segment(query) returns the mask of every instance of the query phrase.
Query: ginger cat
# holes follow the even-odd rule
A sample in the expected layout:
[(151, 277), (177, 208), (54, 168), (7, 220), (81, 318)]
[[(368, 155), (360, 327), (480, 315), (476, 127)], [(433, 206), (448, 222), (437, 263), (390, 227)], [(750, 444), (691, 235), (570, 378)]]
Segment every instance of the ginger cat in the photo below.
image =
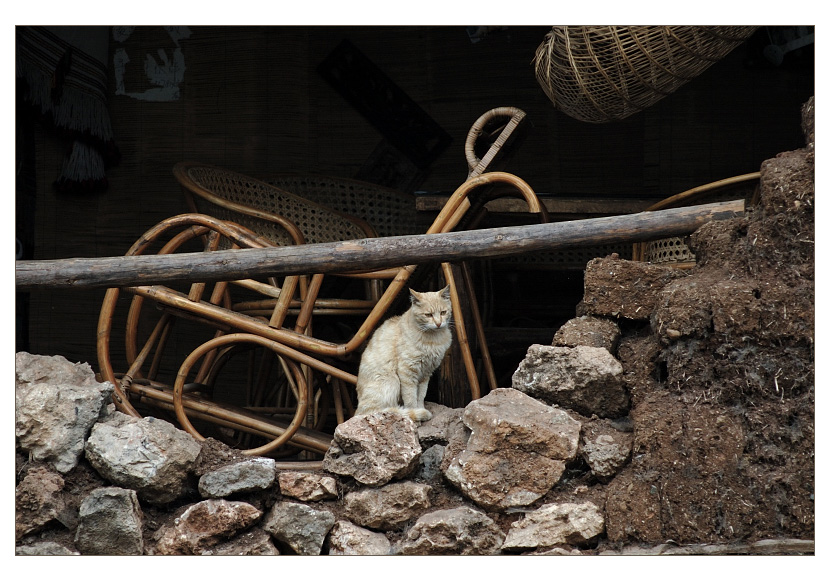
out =
[(430, 377), (440, 364), (452, 340), (451, 324), (452, 310), (449, 285), (440, 291), (420, 293), (410, 289), (411, 306), (404, 314), (388, 319), (373, 334), (361, 358), (356, 386), (358, 398), (357, 415), (386, 410), (394, 410), (420, 422), (431, 419), (432, 414), (423, 407)]

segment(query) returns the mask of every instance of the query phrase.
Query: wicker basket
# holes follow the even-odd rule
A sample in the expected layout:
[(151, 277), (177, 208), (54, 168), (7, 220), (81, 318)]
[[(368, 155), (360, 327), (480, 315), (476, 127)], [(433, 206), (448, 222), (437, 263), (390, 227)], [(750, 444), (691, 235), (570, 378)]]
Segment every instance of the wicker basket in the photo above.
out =
[(747, 26), (556, 26), (547, 34), (543, 43), (538, 47), (534, 61), (537, 80), (556, 108), (576, 119), (594, 123), (621, 120), (652, 105), (701, 73), (749, 37), (757, 27)]

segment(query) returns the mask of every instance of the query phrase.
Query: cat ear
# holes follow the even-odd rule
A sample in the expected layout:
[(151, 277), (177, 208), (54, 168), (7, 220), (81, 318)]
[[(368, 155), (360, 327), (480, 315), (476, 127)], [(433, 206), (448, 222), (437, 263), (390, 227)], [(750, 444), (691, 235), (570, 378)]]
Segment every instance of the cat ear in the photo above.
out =
[(451, 297), (450, 290), (450, 286), (449, 284), (443, 288), (440, 292), (440, 296), (444, 299), (449, 300)]
[(410, 300), (412, 304), (416, 304), (420, 301), (422, 297), (421, 293), (419, 293), (410, 288), (409, 290), (410, 292)]

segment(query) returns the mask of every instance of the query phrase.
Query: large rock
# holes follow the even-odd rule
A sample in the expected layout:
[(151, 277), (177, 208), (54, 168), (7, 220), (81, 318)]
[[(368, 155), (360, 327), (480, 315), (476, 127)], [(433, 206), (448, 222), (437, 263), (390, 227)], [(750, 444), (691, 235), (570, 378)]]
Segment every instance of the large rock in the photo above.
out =
[(65, 484), (63, 477), (45, 466), (39, 466), (31, 469), (15, 489), (15, 535), (16, 539), (37, 531), (53, 520), (57, 519), (64, 510), (65, 503), (62, 492)]
[(581, 437), (580, 448), (580, 454), (600, 482), (608, 482), (627, 464), (631, 456), (633, 440), (633, 433), (616, 429), (607, 419), (584, 423)]
[(261, 518), (262, 512), (255, 507), (245, 502), (220, 499), (208, 499), (190, 506), (171, 524), (163, 527), (157, 533), (158, 542), (152, 554), (159, 555), (201, 555), (211, 548), (228, 539), (255, 523)]
[(343, 506), (348, 517), (358, 525), (378, 530), (387, 531), (402, 529), (405, 523), (413, 519), (430, 506), (429, 495), (432, 489), (430, 485), (408, 481), (389, 484), (380, 488), (368, 488), (346, 494), (343, 500)]
[(84, 450), (84, 442), (92, 426), (105, 413), (113, 391), (112, 383), (98, 383), (88, 363), (71, 363), (61, 356), (43, 356), (20, 352), (15, 355), (16, 384), (15, 389), (15, 434), (20, 447), (31, 455), (32, 459), (46, 462), (62, 473), (66, 473), (75, 467)]
[(375, 532), (356, 525), (347, 520), (338, 520), (334, 525), (329, 534), (329, 555), (351, 555), (378, 556), (389, 555), (392, 550), (391, 543), (383, 533)]
[(547, 504), (536, 510), (526, 514), (523, 518), (512, 524), (502, 547), (503, 551), (511, 551), (553, 546), (562, 544), (583, 545), (600, 535), (604, 530), (604, 521), (602, 513), (596, 505), (591, 502), (579, 503)]
[(333, 473), (351, 477), (363, 484), (371, 486), (381, 486), (395, 479), (399, 479), (409, 475), (417, 467), (422, 449), (419, 443), (417, 426), (409, 417), (393, 412), (377, 412), (372, 414), (356, 416), (337, 426), (332, 443), (323, 460), (323, 469)]
[(244, 460), (240, 462), (221, 467), (213, 471), (205, 473), (199, 480), (198, 487), (199, 491), (204, 498), (223, 498), (235, 494), (268, 489), (276, 480), (276, 463), (273, 459), (259, 457)]
[(498, 553), (505, 538), (504, 534), (492, 519), (482, 512), (466, 506), (455, 508), (435, 511), (422, 515), (406, 533), (397, 551), (404, 555), (493, 555)]
[(30, 545), (20, 545), (15, 548), (15, 556), (77, 556), (81, 554), (76, 551), (74, 551), (56, 542), (50, 541), (31, 543)]
[(275, 556), (280, 554), (278, 549), (275, 546), (270, 535), (260, 528), (255, 527), (236, 536), (228, 541), (202, 551), (202, 555), (229, 556)]
[(586, 346), (604, 348), (613, 354), (616, 350), (621, 334), (619, 326), (613, 321), (605, 318), (590, 316), (582, 316), (569, 320), (554, 334), (553, 345), (567, 347)]
[(318, 501), (338, 498), (337, 483), (333, 477), (318, 473), (286, 470), (279, 473), (278, 479), (281, 494), (304, 501)]
[(140, 498), (149, 502), (162, 504), (176, 500), (190, 490), (189, 473), (199, 454), (201, 447), (192, 436), (165, 421), (150, 417), (144, 418), (134, 418), (116, 411), (110, 417), (94, 426), (85, 447), (87, 459), (100, 475), (120, 487), (136, 490)]
[(418, 426), (418, 435), (420, 443), (424, 450), (434, 445), (445, 445), (448, 443), (453, 426), (457, 422), (459, 422), (464, 409), (458, 408), (451, 408), (431, 402), (425, 402), (426, 409), (432, 413), (432, 418)]
[(468, 432), (456, 431), (456, 438), (448, 444), (442, 464), (443, 473), (463, 494), (484, 508), (497, 510), (530, 504), (548, 492), (559, 480), (564, 471), (566, 462), (574, 458), (577, 453), (581, 424), (564, 410), (544, 404), (514, 389), (502, 388), (491, 391), (487, 396), (468, 404), (462, 417)]
[(320, 555), (326, 536), (335, 522), (335, 517), (331, 512), (324, 510), (318, 510), (303, 504), (290, 501), (283, 501), (275, 504), (263, 520), (262, 527), (276, 539), (286, 544), (298, 555)]
[(75, 538), (76, 547), (85, 555), (142, 555), (144, 551), (144, 543), (142, 534), (143, 514), (135, 491), (116, 487), (106, 487), (93, 490), (81, 503), (79, 514), (80, 519)]
[(626, 415), (630, 402), (622, 380), (623, 366), (604, 348), (583, 346), (567, 347), (532, 345), (513, 376), (512, 387), (545, 402), (567, 408), (589, 417), (595, 414), (601, 417), (617, 417)]

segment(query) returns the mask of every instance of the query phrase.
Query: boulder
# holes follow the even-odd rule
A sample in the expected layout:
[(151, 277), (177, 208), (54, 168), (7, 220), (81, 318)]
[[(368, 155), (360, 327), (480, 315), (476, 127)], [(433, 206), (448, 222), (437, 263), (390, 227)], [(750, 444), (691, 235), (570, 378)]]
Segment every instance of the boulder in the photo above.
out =
[(38, 466), (30, 469), (27, 474), (15, 489), (15, 536), (17, 540), (24, 536), (42, 529), (48, 523), (58, 518), (63, 511), (65, 504), (62, 492), (65, 484), (63, 477), (46, 466)]
[(615, 353), (621, 334), (619, 326), (612, 320), (600, 317), (590, 316), (582, 316), (569, 320), (554, 334), (553, 345), (566, 347), (587, 346), (607, 349), (611, 354)]
[(502, 547), (503, 551), (511, 551), (553, 546), (563, 544), (582, 546), (604, 532), (604, 519), (602, 513), (593, 502), (578, 503), (547, 504), (538, 509), (528, 513), (521, 519), (512, 524)]
[(281, 472), (278, 476), (280, 491), (283, 495), (305, 501), (316, 501), (334, 499), (338, 498), (337, 483), (333, 477), (318, 473), (286, 470)]
[(633, 433), (618, 430), (607, 420), (597, 420), (583, 425), (580, 446), (580, 454), (599, 481), (607, 483), (612, 478), (627, 464), (631, 456), (633, 440)]
[(143, 514), (135, 491), (116, 487), (96, 488), (85, 497), (80, 506), (78, 527), (75, 538), (76, 547), (85, 555), (142, 555), (144, 551), (144, 543), (142, 534)]
[(243, 531), (261, 518), (262, 512), (255, 507), (245, 502), (220, 499), (209, 499), (189, 506), (173, 523), (162, 527), (157, 534), (158, 542), (153, 552), (156, 555), (201, 555), (211, 548)]
[(230, 556), (275, 556), (280, 554), (278, 550), (275, 546), (270, 535), (260, 528), (255, 527), (223, 543), (219, 544), (214, 547), (203, 550), (201, 555)]
[(286, 544), (298, 555), (320, 555), (326, 536), (335, 523), (335, 517), (330, 511), (314, 509), (304, 504), (289, 501), (283, 501), (275, 504), (263, 519), (262, 528), (278, 540)]
[(514, 373), (512, 380), (512, 387), (547, 403), (567, 408), (589, 417), (595, 414), (600, 417), (617, 417), (626, 415), (630, 404), (629, 397), (622, 380), (623, 367), (605, 348), (581, 346), (573, 347), (546, 346), (535, 344), (530, 347), (525, 358)]
[(200, 445), (193, 437), (169, 423), (152, 417), (134, 418), (116, 411), (104, 421), (95, 424), (85, 446), (86, 458), (99, 474), (117, 486), (136, 490), (140, 499), (153, 503), (164, 504), (178, 499), (191, 489), (189, 474), (201, 449)]
[(332, 443), (323, 460), (323, 469), (333, 473), (351, 477), (363, 484), (371, 486), (381, 486), (395, 479), (399, 479), (411, 474), (418, 464), (422, 449), (418, 439), (418, 430), (415, 422), (406, 416), (390, 411), (356, 416), (337, 426)]
[(461, 417), (468, 432), (456, 431), (454, 439), (448, 444), (442, 464), (443, 475), (466, 496), (483, 508), (499, 510), (530, 504), (548, 492), (559, 480), (564, 471), (566, 462), (573, 459), (577, 453), (581, 424), (564, 410), (547, 405), (514, 389), (500, 388), (469, 404)]
[(406, 533), (398, 548), (398, 553), (405, 555), (493, 555), (498, 553), (505, 538), (504, 534), (492, 519), (482, 512), (467, 506), (463, 506), (451, 509), (438, 510), (422, 515)]
[(429, 495), (432, 489), (430, 485), (408, 481), (389, 484), (379, 488), (368, 488), (348, 493), (343, 500), (343, 507), (350, 520), (361, 526), (383, 531), (400, 530), (405, 523), (413, 519), (430, 506)]
[(348, 520), (337, 520), (331, 530), (328, 539), (329, 548), (328, 555), (351, 555), (378, 556), (389, 555), (392, 550), (391, 543), (383, 533), (375, 532), (356, 525)]
[(276, 478), (276, 463), (273, 459), (258, 457), (248, 459), (216, 469), (201, 476), (198, 483), (198, 489), (203, 498), (223, 498), (235, 494), (267, 489), (272, 486)]
[(47, 462), (61, 473), (67, 473), (76, 466), (84, 450), (84, 443), (92, 426), (105, 413), (114, 388), (109, 382), (99, 383), (88, 363), (72, 363), (60, 356), (43, 356), (20, 352), (15, 355), (15, 433), (18, 445), (35, 460)]

